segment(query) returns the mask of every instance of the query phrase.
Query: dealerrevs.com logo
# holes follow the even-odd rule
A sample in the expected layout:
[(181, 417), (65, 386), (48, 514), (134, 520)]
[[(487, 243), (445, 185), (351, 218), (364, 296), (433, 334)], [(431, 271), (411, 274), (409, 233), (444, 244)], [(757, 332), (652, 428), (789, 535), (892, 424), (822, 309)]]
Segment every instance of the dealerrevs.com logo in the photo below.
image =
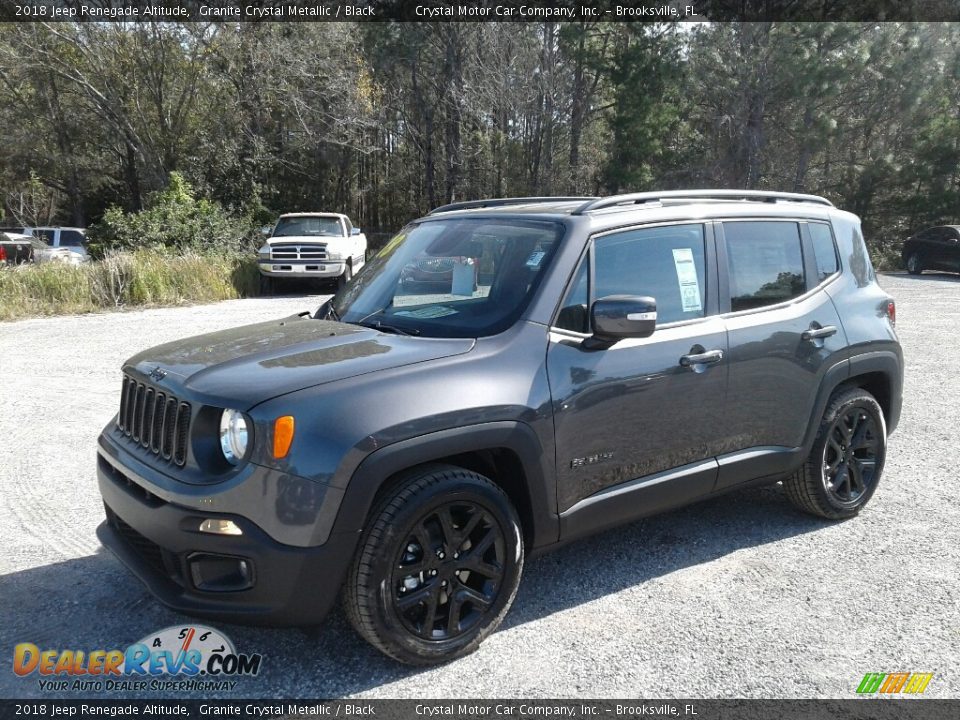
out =
[(258, 675), (262, 660), (262, 655), (238, 653), (231, 640), (218, 630), (205, 626), (192, 625), (188, 626), (172, 626), (151, 634), (123, 649), (95, 649), (91, 650), (59, 649), (42, 649), (28, 641), (14, 647), (13, 672), (22, 677), (37, 676), (41, 691), (141, 691), (145, 690), (190, 691), (234, 690), (238, 677)]
[(856, 691), (859, 694), (920, 694), (924, 693), (934, 673), (919, 673), (897, 672), (895, 673), (866, 673)]

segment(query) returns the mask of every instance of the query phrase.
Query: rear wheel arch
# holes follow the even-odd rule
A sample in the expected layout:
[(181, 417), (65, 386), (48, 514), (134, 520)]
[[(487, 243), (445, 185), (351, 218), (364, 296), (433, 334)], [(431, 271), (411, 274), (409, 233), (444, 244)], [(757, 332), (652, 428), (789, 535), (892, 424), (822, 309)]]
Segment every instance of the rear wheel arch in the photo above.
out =
[(888, 427), (891, 420), (891, 406), (893, 390), (892, 378), (886, 373), (881, 371), (873, 371), (854, 376), (845, 381), (838, 389), (859, 388), (867, 391), (874, 397), (882, 410)]
[(891, 350), (881, 350), (857, 355), (830, 368), (823, 377), (804, 440), (804, 448), (808, 452), (813, 444), (820, 421), (831, 398), (840, 391), (859, 387), (873, 395), (882, 410), (888, 434), (892, 433), (898, 424), (902, 400), (901, 396), (902, 358), (898, 353)]

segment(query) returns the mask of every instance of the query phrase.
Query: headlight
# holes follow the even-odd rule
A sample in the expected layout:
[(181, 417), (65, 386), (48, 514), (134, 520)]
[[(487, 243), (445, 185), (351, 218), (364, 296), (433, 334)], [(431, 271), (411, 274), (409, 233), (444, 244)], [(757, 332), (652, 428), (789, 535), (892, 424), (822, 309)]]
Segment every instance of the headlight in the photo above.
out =
[(225, 409), (222, 414), (220, 424), (220, 444), (225, 459), (235, 466), (246, 454), (248, 443), (248, 432), (247, 421), (241, 412), (230, 409)]

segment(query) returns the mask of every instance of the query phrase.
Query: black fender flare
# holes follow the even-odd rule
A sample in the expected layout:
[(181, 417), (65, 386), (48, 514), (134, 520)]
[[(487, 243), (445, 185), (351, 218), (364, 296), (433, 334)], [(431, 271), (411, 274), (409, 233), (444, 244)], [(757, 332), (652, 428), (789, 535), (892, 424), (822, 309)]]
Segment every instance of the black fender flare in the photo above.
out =
[(903, 362), (902, 352), (897, 346), (896, 349), (886, 349), (867, 352), (850, 358), (850, 370), (849, 377), (853, 378), (869, 373), (879, 373), (885, 377), (887, 384), (887, 405), (886, 422), (888, 435), (894, 431), (898, 424), (902, 407), (902, 396)]
[(803, 443), (804, 457), (810, 452), (824, 412), (831, 397), (837, 389), (855, 377), (871, 373), (881, 373), (886, 377), (889, 388), (889, 402), (887, 422), (887, 433), (892, 433), (898, 423), (902, 401), (902, 388), (897, 379), (902, 377), (902, 361), (900, 356), (892, 350), (877, 350), (853, 356), (829, 368), (824, 375), (819, 387), (811, 418)]
[(377, 493), (392, 476), (406, 469), (453, 455), (505, 447), (517, 455), (523, 468), (526, 481), (522, 484), (527, 495), (533, 526), (527, 533), (535, 547), (556, 543), (559, 533), (559, 519), (556, 513), (555, 487), (547, 479), (553, 474), (544, 470), (544, 450), (534, 430), (526, 423), (514, 421), (500, 421), (448, 429), (396, 442), (372, 452), (359, 464), (348, 482), (335, 525), (335, 532), (359, 532), (363, 530)]

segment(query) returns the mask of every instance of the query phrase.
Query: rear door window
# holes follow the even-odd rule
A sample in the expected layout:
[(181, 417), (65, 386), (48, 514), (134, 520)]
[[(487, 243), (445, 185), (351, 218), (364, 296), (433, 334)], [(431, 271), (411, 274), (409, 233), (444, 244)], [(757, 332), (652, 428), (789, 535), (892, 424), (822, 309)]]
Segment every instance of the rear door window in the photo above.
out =
[(796, 222), (776, 221), (744, 221), (740, 222), (725, 222), (723, 226), (728, 262), (728, 271), (731, 307), (734, 312), (759, 308), (780, 303), (801, 295), (806, 291), (806, 284), (799, 227)]

